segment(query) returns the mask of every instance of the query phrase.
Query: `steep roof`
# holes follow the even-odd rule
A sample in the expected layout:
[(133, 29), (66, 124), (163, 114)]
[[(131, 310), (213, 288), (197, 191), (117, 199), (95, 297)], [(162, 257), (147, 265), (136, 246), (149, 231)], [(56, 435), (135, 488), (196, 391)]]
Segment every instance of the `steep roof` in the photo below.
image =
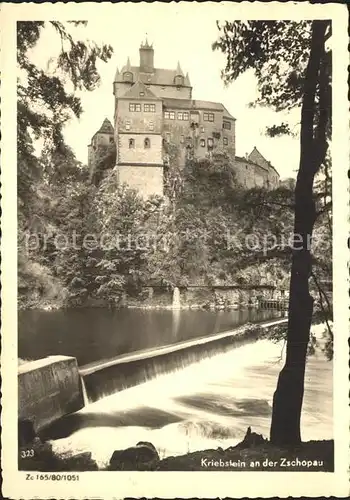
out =
[[(133, 73), (135, 81), (139, 80), (146, 84), (167, 85), (174, 85), (174, 79), (177, 74), (177, 70), (154, 68), (152, 73), (147, 73), (141, 72), (139, 67), (135, 66), (129, 66), (127, 65), (122, 68), (120, 72), (116, 74), (115, 79), (116, 82), (122, 82), (122, 74), (127, 71), (129, 71)], [(190, 82), (188, 75), (185, 76), (184, 81), (185, 86), (191, 87)]]
[(156, 100), (160, 100), (159, 99), (152, 91), (147, 88), (143, 82), (139, 81), (138, 81), (122, 96), (121, 97), (122, 99), (126, 98), (139, 99), (140, 97), (148, 99)]
[(202, 109), (223, 112), (223, 117), (227, 118), (235, 120), (235, 119), (224, 106), (220, 103), (208, 101), (198, 100), (177, 99), (167, 98), (162, 98), (164, 107), (169, 108), (187, 109), (190, 110)]
[[(256, 147), (255, 145), (252, 151), (248, 156), (249, 160), (253, 154), (257, 155), (260, 160), (261, 161), (268, 165), (268, 168), (272, 168), (278, 175), (279, 177), (279, 173), (271, 163), (271, 162), (266, 159)], [(253, 162), (255, 161), (253, 160), (252, 160)], [(256, 161), (255, 162), (256, 164)]]
[(179, 60), (177, 66), (176, 71), (176, 75), (183, 76), (184, 76), (183, 72), (180, 65), (180, 64)]
[(260, 160), (264, 161), (264, 162), (268, 163), (268, 161), (266, 159), (260, 152), (256, 147), (255, 145), (252, 151), (248, 156), (249, 159), (252, 155), (256, 154)]
[(244, 157), (235, 156), (235, 161), (239, 163), (241, 162), (246, 164), (247, 163), (251, 165), (256, 166), (263, 169), (263, 170), (267, 171), (267, 169), (261, 165), (249, 159), (249, 157), (246, 158)]
[(100, 128), (96, 133), (103, 133), (112, 134), (114, 133), (114, 129), (110, 121), (106, 118), (103, 122)]

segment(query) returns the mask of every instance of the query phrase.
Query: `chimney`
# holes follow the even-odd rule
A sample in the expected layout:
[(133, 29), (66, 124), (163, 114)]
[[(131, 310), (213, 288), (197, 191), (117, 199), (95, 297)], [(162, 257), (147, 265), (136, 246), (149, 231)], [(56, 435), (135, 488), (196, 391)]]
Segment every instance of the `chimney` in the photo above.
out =
[(154, 70), (154, 51), (153, 46), (148, 44), (148, 41), (146, 37), (146, 40), (144, 44), (141, 44), (139, 51), (140, 55), (140, 71), (143, 72), (148, 73), (152, 73)]

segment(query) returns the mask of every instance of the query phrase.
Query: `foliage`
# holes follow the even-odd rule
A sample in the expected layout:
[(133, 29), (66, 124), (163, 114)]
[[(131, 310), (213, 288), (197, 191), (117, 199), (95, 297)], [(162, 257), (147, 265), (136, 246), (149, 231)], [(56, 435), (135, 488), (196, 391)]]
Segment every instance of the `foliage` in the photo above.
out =
[[(82, 109), (81, 102), (76, 94), (76, 90), (93, 90), (99, 82), (97, 64), (99, 60), (106, 62), (112, 56), (112, 47), (105, 45), (100, 46), (75, 39), (72, 33), (76, 24), (87, 24), (81, 21), (64, 23), (53, 21), (48, 23), (39, 21), (18, 21), (17, 26), (17, 57), (19, 72), (17, 96), (18, 214), (19, 271), (19, 275), (24, 277), (26, 293), (30, 296), (29, 289), (35, 296), (40, 296), (42, 288), (41, 280), (54, 289), (59, 288), (64, 289), (66, 282), (52, 265), (56, 258), (54, 249), (43, 248), (44, 236), (52, 237), (59, 233), (64, 233), (68, 226), (74, 227), (79, 208), (73, 203), (83, 197), (86, 190), (87, 169), (76, 160), (73, 153), (64, 141), (64, 125), (73, 117), (81, 117)], [(39, 41), (44, 29), (51, 28), (62, 46), (57, 58), (51, 60), (51, 69), (43, 70), (33, 62), (32, 51)], [(35, 233), (38, 239), (38, 246), (29, 253), (26, 244), (29, 233)], [(23, 305), (28, 305), (24, 296)], [(33, 301), (29, 300), (29, 304), (34, 305)]]
[[(309, 342), (314, 300), (310, 294), (309, 279), (313, 275), (310, 243), (318, 213), (313, 186), (315, 177), (322, 168), (327, 172), (327, 152), (331, 129), (331, 52), (325, 44), (331, 35), (331, 25), (330, 21), (295, 22), (287, 21), (249, 21), (218, 24), (220, 35), (212, 48), (221, 50), (227, 56), (227, 63), (222, 75), (227, 84), (248, 69), (253, 69), (258, 81), (259, 97), (255, 103), (272, 107), (277, 111), (286, 110), (301, 106), (300, 151), (300, 160), (294, 200), (294, 244), (299, 241), (299, 246), (292, 251), (286, 363), (280, 373), (274, 397), (271, 430), (271, 440), (274, 444), (291, 446), (301, 443), (300, 420), (304, 388), (305, 365)], [(289, 129), (282, 124), (268, 131), (271, 136)], [(326, 195), (323, 210), (328, 211), (329, 200)], [(328, 191), (328, 176), (326, 172), (324, 186)], [(321, 296), (320, 286), (316, 277), (315, 282)]]
[(278, 21), (241, 21), (217, 23), (220, 35), (217, 41), (213, 45), (213, 49), (222, 51), (226, 56), (226, 66), (221, 75), (227, 85), (248, 69), (253, 69), (257, 77), (259, 96), (255, 104), (270, 106), (278, 111), (291, 109), (301, 105), (303, 79), (308, 58), (311, 35), (311, 21), (292, 22)]
[[(20, 210), (28, 211), (28, 203), (35, 194), (35, 185), (42, 175), (42, 165), (36, 154), (36, 140), (41, 140), (47, 158), (53, 152), (65, 155), (66, 149), (63, 133), (65, 123), (72, 117), (79, 118), (82, 112), (81, 102), (74, 90), (93, 90), (99, 82), (99, 77), (96, 65), (98, 60), (108, 61), (112, 54), (112, 47), (105, 45), (100, 47), (95, 44), (88, 44), (74, 38), (69, 29), (69, 23), (64, 24), (59, 22), (53, 21), (48, 24), (56, 31), (61, 43), (61, 50), (51, 71), (45, 71), (34, 64), (31, 59), (30, 52), (39, 41), (42, 31), (47, 27), (47, 23), (36, 21), (19, 21), (17, 25), (17, 57), (20, 74), (17, 89), (18, 100), (17, 105), (18, 135), (17, 139), (18, 163), (18, 193)], [(67, 91), (67, 79), (73, 86), (74, 92)]]

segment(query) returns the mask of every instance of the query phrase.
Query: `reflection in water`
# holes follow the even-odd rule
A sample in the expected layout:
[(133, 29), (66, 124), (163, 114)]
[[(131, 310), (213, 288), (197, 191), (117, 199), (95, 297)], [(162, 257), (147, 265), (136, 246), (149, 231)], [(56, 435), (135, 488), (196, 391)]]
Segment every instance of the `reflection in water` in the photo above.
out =
[(172, 308), (174, 309), (178, 309), (181, 307), (180, 300), (180, 292), (178, 287), (175, 287), (173, 291)]
[[(153, 380), (104, 398), (80, 411), (61, 420), (49, 430), (55, 451), (64, 452), (90, 451), (101, 467), (107, 463), (114, 450), (133, 446), (139, 441), (151, 441), (156, 447), (161, 457), (180, 454), (202, 449), (232, 446), (242, 439), (248, 426), (268, 437), (271, 418), (271, 407), (278, 374), (282, 366), (281, 355), (282, 345), (263, 340), (233, 350), (196, 363), (181, 370), (160, 376)], [(324, 359), (324, 355), (318, 352), (307, 361), (306, 382), (302, 421), (302, 440), (332, 438), (332, 364)]]
[(47, 311), (28, 310), (19, 312), (19, 326), (18, 341), (19, 357), (27, 359), (36, 359), (51, 355), (68, 355), (76, 357), (80, 366), (96, 361), (135, 351), (171, 344), (231, 329), (248, 321), (254, 322), (281, 316), (277, 311), (240, 310), (220, 311), (186, 310), (162, 310), (128, 309), (113, 310), (102, 308), (82, 308), (69, 310)]
[(178, 308), (174, 308), (172, 311), (172, 327), (173, 337), (176, 339), (178, 339), (179, 335), (180, 320), (181, 310)]

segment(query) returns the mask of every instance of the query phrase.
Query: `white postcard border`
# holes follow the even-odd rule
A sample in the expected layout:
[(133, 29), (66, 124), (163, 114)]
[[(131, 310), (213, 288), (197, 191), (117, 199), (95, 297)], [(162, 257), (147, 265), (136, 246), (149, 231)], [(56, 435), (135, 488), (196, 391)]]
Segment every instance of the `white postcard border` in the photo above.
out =
[[(2, 4), (1, 24), (2, 118), (2, 235), (2, 346), (1, 363), (2, 385), (2, 448), (3, 496), (13, 498), (97, 498), (152, 497), (172, 498), (177, 497), (211, 497), (330, 496), (345, 496), (349, 494), (348, 471), (349, 454), (348, 363), (348, 283), (348, 250), (346, 245), (349, 232), (348, 188), (349, 140), (347, 88), (347, 6), (330, 4), (326, 5), (312, 5), (305, 2), (295, 3), (208, 3), (203, 4), (182, 2), (169, 4), (128, 4), (121, 2), (117, 4), (72, 3), (68, 4)], [(213, 9), (213, 17), (237, 19), (307, 19), (324, 18), (333, 20), (334, 57), (333, 62), (333, 179), (334, 255), (333, 260), (334, 282), (334, 417), (335, 473), (307, 472), (131, 472), (80, 472), (78, 482), (26, 480), (26, 473), (17, 469), (17, 265), (16, 134), (16, 75), (15, 71), (16, 49), (15, 20), (62, 19), (86, 19), (114, 15), (117, 9), (133, 8), (138, 15), (133, 20), (142, 27), (140, 9), (156, 7), (160, 9), (187, 9), (189, 14), (198, 17), (203, 9)]]

